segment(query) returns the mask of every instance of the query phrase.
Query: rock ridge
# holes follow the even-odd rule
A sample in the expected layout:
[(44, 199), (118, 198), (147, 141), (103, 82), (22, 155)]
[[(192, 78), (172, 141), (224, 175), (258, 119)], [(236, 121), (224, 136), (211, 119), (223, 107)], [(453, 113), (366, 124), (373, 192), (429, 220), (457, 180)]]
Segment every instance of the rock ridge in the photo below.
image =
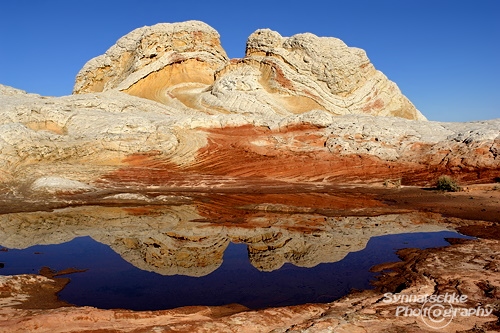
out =
[(154, 100), (164, 104), (190, 108), (210, 114), (226, 113), (293, 114), (320, 109), (336, 115), (351, 114), (368, 114), (394, 116), (422, 120), (426, 119), (401, 92), (398, 87), (373, 66), (363, 50), (349, 46), (337, 38), (318, 37), (310, 33), (298, 34), (288, 38), (283, 37), (277, 32), (266, 29), (258, 30), (250, 35), (247, 41), (245, 58), (229, 60), (221, 45), (218, 33), (211, 27), (197, 20), (171, 24), (164, 23), (137, 29), (124, 36), (104, 54), (87, 62), (77, 76), (73, 93), (82, 93), (118, 90), (129, 94)]
[(168, 65), (175, 63), (180, 63), (189, 59), (192, 54), (195, 58), (200, 57), (199, 61), (213, 62), (214, 66), (227, 60), (225, 52), (220, 45), (218, 32), (201, 21), (189, 21), (174, 24), (166, 23), (160, 23), (150, 27), (144, 27), (136, 29), (119, 39), (114, 46), (107, 50), (105, 54), (94, 58), (87, 62), (77, 75), (74, 90), (79, 93), (98, 92), (120, 87), (120, 90), (127, 89), (134, 83), (151, 73), (155, 72)]

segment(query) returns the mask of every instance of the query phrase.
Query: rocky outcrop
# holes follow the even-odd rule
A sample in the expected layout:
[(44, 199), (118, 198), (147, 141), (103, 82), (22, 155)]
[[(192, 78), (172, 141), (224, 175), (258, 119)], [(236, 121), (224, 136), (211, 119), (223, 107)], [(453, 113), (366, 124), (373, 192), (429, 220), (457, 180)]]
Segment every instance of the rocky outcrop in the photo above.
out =
[(84, 93), (117, 90), (182, 109), (187, 108), (210, 114), (240, 113), (264, 116), (296, 114), (318, 109), (335, 115), (352, 114), (370, 114), (424, 120), (423, 116), (400, 91), (398, 87), (372, 65), (363, 50), (346, 46), (340, 39), (318, 37), (312, 34), (301, 34), (286, 38), (273, 31), (267, 29), (255, 31), (248, 39), (245, 58), (229, 60), (221, 46), (217, 32), (202, 22), (190, 21), (181, 23), (156, 25), (137, 29), (123, 37), (104, 54), (89, 61), (77, 75), (74, 93)]
[(316, 111), (284, 117), (276, 115), (266, 118), (254, 115), (209, 115), (190, 110), (178, 109), (115, 91), (55, 98), (50, 98), (21, 94), (0, 96), (2, 111), (0, 115), (0, 181), (17, 193), (25, 193), (36, 180), (42, 177), (59, 177), (96, 187), (155, 186), (205, 188), (209, 187), (247, 186), (257, 179), (261, 182), (297, 182), (370, 183), (399, 178), (406, 184), (431, 185), (440, 174), (449, 174), (466, 182), (489, 182), (499, 175), (500, 120), (469, 123), (444, 123), (413, 121), (392, 117), (358, 116), (353, 115), (336, 117), (324, 111)]
[[(10, 95), (0, 95), (2, 112), (0, 114), (0, 180), (4, 182), (23, 178), (34, 180), (39, 177), (48, 176), (58, 176), (86, 182), (95, 180), (95, 176), (115, 165), (120, 165), (123, 158), (131, 152), (169, 151), (173, 156), (178, 154), (184, 162), (192, 159), (197, 149), (204, 144), (204, 133), (193, 133), (187, 128), (180, 131), (179, 137), (200, 138), (198, 147), (195, 140), (191, 140), (188, 146), (178, 141), (175, 127), (183, 127), (182, 122), (177, 123), (183, 116), (182, 112), (154, 102), (117, 92), (79, 95), (59, 98), (49, 98), (22, 94)], [(185, 122), (189, 119), (186, 113)], [(179, 149), (179, 154), (173, 152)]]
[[(301, 34), (286, 38), (271, 30), (258, 30), (248, 38), (245, 58), (229, 60), (221, 47), (217, 32), (203, 22), (190, 21), (185, 23), (163, 24), (137, 29), (122, 38), (104, 54), (88, 62), (76, 77), (75, 95), (56, 98), (39, 96), (4, 86), (0, 86), (0, 186), (16, 198), (45, 194), (68, 194), (63, 183), (79, 182), (78, 187), (86, 191), (151, 186), (166, 188), (218, 189), (272, 186), (297, 182), (320, 183), (371, 183), (394, 179), (406, 184), (431, 185), (439, 175), (449, 174), (464, 182), (489, 182), (498, 177), (500, 143), (499, 120), (463, 124), (427, 122), (391, 82), (375, 69), (362, 50), (348, 47), (338, 39)], [(59, 177), (58, 181), (39, 186), (40, 181)]]
[(250, 109), (256, 109), (263, 114), (277, 113), (282, 115), (303, 113), (313, 110), (324, 110), (333, 115), (356, 114), (367, 114), (423, 120), (423, 115), (403, 96), (398, 87), (373, 66), (363, 50), (346, 46), (340, 39), (319, 37), (309, 33), (295, 35), (286, 39), (276, 32), (267, 29), (255, 31), (248, 39), (245, 58), (234, 60), (216, 73), (216, 79), (208, 94), (203, 95), (203, 101), (220, 107), (231, 112), (248, 113)]
[[(440, 174), (450, 174), (464, 184), (485, 183), (498, 179), (500, 167), (500, 120), (463, 123), (428, 122), (391, 81), (373, 67), (363, 50), (349, 47), (337, 39), (301, 34), (286, 38), (270, 30), (258, 30), (248, 38), (245, 58), (229, 60), (222, 48), (216, 31), (204, 23), (194, 21), (140, 28), (123, 37), (103, 55), (89, 61), (77, 75), (73, 96), (45, 97), (0, 85), (0, 244), (12, 247), (25, 247), (35, 243), (63, 242), (78, 236), (89, 236), (110, 246), (124, 258), (140, 268), (166, 274), (205, 275), (218, 267), (228, 242), (246, 242), (253, 266), (268, 272), (288, 262), (305, 267), (341, 259), (350, 251), (363, 248), (371, 236), (401, 231), (428, 231), (446, 227), (452, 222), (476, 236), (498, 233), (498, 198), (484, 198), (473, 207), (444, 195), (419, 193), (411, 201), (403, 188), (385, 196), (365, 186), (363, 192), (348, 191), (358, 185), (389, 183), (430, 186)], [(405, 316), (394, 322), (395, 306), (381, 303), (382, 290), (409, 292), (453, 290), (473, 295), (474, 306), (498, 300), (498, 240), (480, 240), (433, 251), (410, 250), (401, 254), (406, 263), (389, 267), (398, 271), (383, 276), (378, 290), (355, 294), (334, 303), (252, 311), (240, 306), (198, 307), (152, 312), (69, 307), (46, 310), (50, 305), (45, 296), (33, 303), (33, 295), (58, 289), (53, 279), (28, 276), (0, 278), (0, 331), (46, 331), (57, 332), (85, 330), (146, 331), (284, 331), (426, 331), (426, 327)], [(497, 311), (492, 317), (457, 320), (453, 330), (495, 327), (484, 322), (498, 318)], [(483, 222), (455, 221), (457, 214)], [(409, 212), (410, 201), (424, 213)], [(405, 284), (397, 276), (405, 276)]]
[(194, 21), (173, 24), (163, 23), (148, 27), (138, 28), (120, 39), (104, 54), (89, 61), (77, 75), (74, 89), (75, 93), (101, 92), (115, 89), (128, 91), (133, 95), (154, 99), (163, 97), (146, 94), (178, 85), (210, 84), (213, 80), (213, 75), (216, 69), (225, 63), (228, 59), (220, 44), (218, 33), (212, 28), (202, 22)]

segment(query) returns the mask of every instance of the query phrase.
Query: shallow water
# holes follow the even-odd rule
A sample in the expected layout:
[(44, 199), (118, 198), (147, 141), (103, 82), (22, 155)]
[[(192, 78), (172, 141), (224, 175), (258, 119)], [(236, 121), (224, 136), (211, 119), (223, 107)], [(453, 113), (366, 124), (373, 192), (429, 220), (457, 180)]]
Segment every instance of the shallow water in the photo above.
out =
[(154, 196), (155, 203), (141, 203), (117, 195), (105, 205), (69, 207), (50, 211), (22, 211), (0, 214), (0, 245), (9, 250), (0, 252), (1, 274), (37, 273), (44, 265), (54, 270), (74, 268), (88, 271), (67, 275), (72, 280), (60, 293), (60, 298), (75, 305), (88, 305), (103, 308), (124, 308), (136, 310), (166, 309), (191, 305), (219, 305), (237, 303), (253, 308), (333, 301), (346, 294), (352, 289), (368, 289), (375, 275), (368, 270), (376, 264), (398, 260), (395, 250), (408, 247), (425, 248), (448, 245), (444, 237), (464, 237), (449, 230), (449, 224), (440, 214), (394, 209), (380, 202), (351, 193), (293, 193), (261, 194), (189, 193), (183, 196), (171, 195)]
[[(85, 272), (68, 275), (72, 280), (60, 294), (60, 298), (73, 304), (95, 306), (101, 308), (123, 308), (137, 310), (148, 310), (165, 309), (190, 305), (218, 305), (237, 303), (253, 308), (301, 304), (311, 302), (327, 302), (332, 301), (346, 294), (352, 289), (369, 289), (371, 280), (375, 279), (375, 274), (369, 271), (370, 267), (380, 263), (398, 260), (395, 250), (407, 247), (424, 248), (449, 245), (444, 238), (451, 237), (465, 237), (452, 231), (418, 232), (395, 234), (370, 237), (365, 248), (358, 251), (348, 252), (340, 261), (334, 247), (322, 252), (324, 263), (311, 262), (313, 267), (300, 267), (287, 261), (277, 268), (273, 269), (258, 267), (249, 260), (249, 244), (229, 242), (223, 253), (222, 264), (211, 272), (190, 276), (180, 274), (166, 275), (138, 268), (125, 260), (108, 245), (97, 242), (89, 236), (78, 237), (65, 243), (50, 245), (36, 245), (23, 249), (12, 249), (0, 252), (0, 262), (5, 265), (0, 270), (0, 274), (6, 275), (38, 272), (41, 267), (47, 266), (58, 271), (70, 267), (89, 270)], [(291, 255), (304, 256), (296, 251), (291, 251)]]

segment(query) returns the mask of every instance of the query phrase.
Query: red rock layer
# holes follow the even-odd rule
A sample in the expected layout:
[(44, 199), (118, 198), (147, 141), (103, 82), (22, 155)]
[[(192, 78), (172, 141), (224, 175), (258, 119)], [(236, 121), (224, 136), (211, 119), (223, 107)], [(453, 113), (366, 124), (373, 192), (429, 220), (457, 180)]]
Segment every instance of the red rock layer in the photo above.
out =
[[(164, 158), (157, 152), (130, 155), (123, 161), (126, 166), (113, 173), (106, 175), (103, 180), (116, 184), (126, 184), (149, 185), (190, 188), (206, 187), (214, 191), (233, 188), (242, 191), (257, 192), (264, 187), (283, 186), (290, 183), (321, 183), (325, 184), (368, 183), (382, 182), (389, 179), (400, 179), (403, 185), (432, 185), (440, 175), (449, 174), (464, 182), (489, 182), (498, 176), (498, 170), (493, 164), (491, 168), (471, 165), (462, 159), (446, 155), (446, 158), (436, 158), (436, 152), (432, 145), (415, 143), (403, 156), (394, 161), (386, 161), (376, 156), (365, 154), (349, 154), (343, 155), (330, 152), (325, 146), (327, 137), (323, 129), (310, 126), (299, 126), (282, 131), (274, 131), (267, 128), (248, 126), (230, 127), (219, 129), (208, 129), (208, 144), (199, 150), (195, 161), (189, 165), (181, 167)], [(482, 151), (477, 151), (478, 159)]]

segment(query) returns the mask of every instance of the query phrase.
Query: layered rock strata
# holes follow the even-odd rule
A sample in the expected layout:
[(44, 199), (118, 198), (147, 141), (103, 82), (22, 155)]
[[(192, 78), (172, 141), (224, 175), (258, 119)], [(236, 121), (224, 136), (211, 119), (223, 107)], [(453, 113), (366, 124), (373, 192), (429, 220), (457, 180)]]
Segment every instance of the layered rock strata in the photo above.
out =
[(363, 50), (349, 47), (339, 39), (319, 37), (309, 33), (285, 38), (268, 29), (258, 30), (248, 37), (245, 58), (229, 60), (220, 44), (219, 36), (215, 30), (202, 22), (191, 21), (175, 24), (161, 24), (137, 29), (123, 37), (104, 54), (89, 61), (77, 75), (74, 93), (84, 93), (117, 90), (179, 108), (193, 109), (208, 114), (251, 114), (263, 116), (298, 114), (317, 109), (336, 115), (351, 114), (370, 114), (423, 120), (423, 116), (400, 91), (396, 85), (374, 68)]
[[(2, 246), (26, 247), (35, 239), (56, 242), (87, 234), (113, 247), (123, 257), (142, 268), (166, 274), (204, 275), (219, 266), (224, 247), (231, 241), (248, 243), (252, 263), (261, 270), (271, 270), (287, 262), (310, 267), (324, 260), (340, 260), (348, 251), (343, 241), (352, 237), (356, 248), (362, 249), (369, 236), (387, 233), (399, 227), (408, 231), (428, 230), (432, 225), (415, 225), (415, 219), (424, 222), (439, 220), (438, 228), (445, 227), (452, 219), (430, 214), (410, 214), (393, 198), (401, 215), (387, 215), (386, 203), (363, 197), (364, 210), (352, 205), (352, 197), (326, 199), (319, 195), (305, 205), (302, 198), (289, 195), (277, 200), (268, 200), (272, 194), (319, 190), (322, 194), (352, 184), (380, 183), (387, 180), (406, 185), (432, 185), (438, 176), (448, 173), (464, 183), (483, 183), (498, 179), (500, 166), (500, 120), (464, 123), (429, 123), (393, 83), (373, 67), (363, 50), (349, 47), (337, 39), (301, 34), (287, 38), (269, 29), (257, 30), (248, 39), (244, 58), (229, 60), (220, 44), (218, 33), (204, 23), (194, 21), (140, 28), (123, 37), (103, 55), (89, 61), (77, 75), (73, 95), (58, 98), (41, 96), (0, 85), (0, 193)], [(125, 331), (272, 331), (342, 332), (433, 331), (411, 317), (393, 318), (397, 304), (382, 303), (383, 291), (403, 293), (455, 291), (470, 296), (469, 307), (491, 303), (496, 312), (488, 317), (458, 318), (447, 330), (498, 330), (498, 241), (481, 239), (438, 250), (408, 250), (400, 254), (406, 262), (386, 267), (397, 270), (382, 277), (378, 290), (354, 294), (334, 303), (251, 311), (239, 305), (220, 307), (194, 307), (167, 311), (145, 312), (68, 307), (46, 301), (42, 307), (32, 296), (56, 290), (54, 279), (28, 275), (0, 278), (0, 332), (104, 330)], [(238, 196), (232, 197), (240, 212), (247, 211), (246, 219), (203, 197), (193, 208), (193, 193), (260, 193), (265, 200), (243, 204)], [(486, 221), (462, 222), (461, 228), (481, 237), (498, 231), (495, 203), (480, 209)], [(37, 210), (95, 203), (108, 206), (128, 204), (129, 208), (101, 208), (97, 217), (93, 208), (64, 209), (46, 214)], [(451, 216), (449, 197), (440, 211)], [(158, 261), (160, 251), (173, 254)], [(137, 231), (136, 224), (152, 229)], [(156, 205), (166, 204), (161, 215)], [(219, 223), (207, 228), (206, 221)], [(357, 216), (346, 217), (345, 210)]]
[(235, 186), (239, 184), (249, 184), (257, 178), (262, 182), (297, 182), (370, 183), (399, 178), (406, 184), (431, 185), (439, 175), (449, 174), (470, 183), (492, 181), (497, 177), (500, 164), (500, 120), (465, 123), (444, 123), (413, 121), (392, 117), (361, 116), (357, 115), (334, 116), (325, 111), (312, 111), (298, 115), (263, 117), (253, 115), (231, 114), (209, 115), (186, 109), (179, 109), (116, 91), (52, 98), (18, 93), (14, 95), (1, 95), (0, 132), (0, 182), (18, 192), (29, 189), (41, 177), (58, 177), (96, 187), (121, 187), (130, 185), (179, 187)]
[(465, 182), (488, 182), (498, 177), (500, 143), (499, 120), (468, 123), (444, 123), (428, 122), (387, 78), (371, 64), (364, 51), (347, 46), (338, 39), (301, 34), (286, 38), (268, 29), (258, 30), (249, 37), (245, 58), (229, 60), (221, 46), (218, 33), (203, 22), (191, 21), (139, 28), (122, 38), (104, 54), (89, 61), (77, 75), (73, 96), (54, 98), (25, 93), (10, 87), (0, 86), (0, 186), (13, 195), (24, 196), (44, 190), (49, 193), (79, 193), (97, 189), (154, 186), (173, 188), (244, 188), (253, 184), (256, 188), (279, 182), (373, 183), (398, 178), (404, 184), (431, 185), (440, 174), (450, 174)]

